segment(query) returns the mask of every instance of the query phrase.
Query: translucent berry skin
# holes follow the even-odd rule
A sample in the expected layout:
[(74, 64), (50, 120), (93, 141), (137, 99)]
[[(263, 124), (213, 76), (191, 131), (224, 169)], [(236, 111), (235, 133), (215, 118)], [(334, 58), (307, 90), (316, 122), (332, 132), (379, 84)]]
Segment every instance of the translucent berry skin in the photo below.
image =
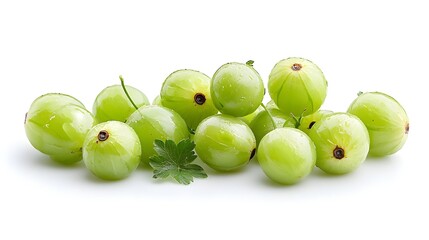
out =
[(83, 142), (87, 133), (96, 123), (92, 114), (86, 110), (81, 102), (74, 98), (68, 95), (57, 93), (50, 93), (38, 97), (31, 105), (29, 110), (26, 115), (25, 126), (26, 135), (32, 146), (41, 152), (48, 155), (54, 160), (58, 162), (68, 164), (82, 160), (82, 148)]
[(209, 117), (202, 121), (196, 130), (194, 140), (196, 146), (195, 150), (200, 159), (213, 169), (220, 171), (231, 171), (245, 166), (253, 156), (256, 146), (256, 140), (250, 128), (241, 120), (232, 116), (221, 114)]
[(293, 113), (296, 117), (302, 114), (307, 115), (311, 114), (319, 109), (325, 100), (327, 92), (327, 82), (322, 72), (318, 66), (310, 61), (302, 58), (289, 58), (280, 61), (276, 64), (269, 75), (268, 86), (268, 92), (272, 99), (281, 111), (287, 114)]
[(316, 146), (317, 152), (317, 157), (316, 166), (325, 172), (331, 174), (344, 174), (349, 173), (357, 169), (365, 160), (368, 154), (369, 148), (369, 135), (365, 126), (361, 120), (352, 114), (346, 113), (334, 113), (323, 118), (319, 121), (315, 123), (309, 136), (313, 141)]
[(316, 122), (320, 121), (323, 118), (329, 115), (334, 113), (333, 111), (325, 110), (319, 110), (314, 113), (306, 116), (302, 118), (300, 124), (298, 128), (307, 134), (309, 134), (309, 133)]
[(268, 109), (276, 125), (274, 127), (271, 118), (267, 111), (263, 111), (258, 114), (249, 125), (253, 132), (255, 136), (257, 143), (258, 144), (265, 135), (270, 132), (276, 128), (283, 127), (283, 126), (288, 127), (294, 127), (294, 120), (289, 116), (277, 109)]
[(257, 151), (257, 159), (266, 176), (275, 182), (288, 185), (297, 183), (310, 174), (315, 165), (316, 159), (316, 150), (315, 146), (309, 137), (304, 133), (298, 129), (285, 127), (286, 128), (278, 128), (270, 132), (262, 138)]
[(261, 105), (264, 94), (264, 86), (261, 78), (258, 72), (251, 66), (240, 63), (228, 63), (221, 66), (215, 73), (211, 81), (210, 89), (213, 102), (217, 109), (221, 112), (232, 116), (241, 117), (252, 113)]
[(400, 150), (407, 140), (409, 128), (409, 119), (403, 107), (395, 99), (388, 95), (380, 92), (367, 92), (359, 95), (352, 103), (349, 107), (348, 112), (360, 118), (367, 128), (370, 136), (370, 147), (369, 154), (373, 156), (384, 156), (393, 154)]
[[(130, 115), (136, 110), (126, 95), (121, 85), (113, 85), (103, 89), (97, 96), (93, 104), (93, 111), (94, 115), (98, 122), (102, 122), (114, 120), (118, 121), (125, 122)], [(151, 104), (145, 94), (139, 90), (131, 86), (126, 86), (127, 91), (133, 101), (136, 105), (138, 107), (149, 105)]]
[(139, 139), (136, 133), (131, 127), (124, 123), (116, 121), (107, 121), (94, 126), (88, 133), (83, 144), (83, 161), (87, 168), (96, 176), (102, 179), (109, 180), (117, 180), (126, 178), (137, 168), (140, 162), (141, 152), (141, 147)]
[(138, 136), (141, 144), (142, 152), (141, 160), (144, 165), (148, 166), (149, 158), (155, 154), (154, 145), (154, 141), (158, 139), (164, 141), (167, 139), (173, 140), (177, 143), (182, 140), (189, 138), (189, 132), (186, 123), (180, 115), (173, 110), (163, 107), (153, 105), (151, 106), (145, 106), (141, 107), (132, 114), (131, 114), (126, 123), (134, 129)]
[(173, 72), (169, 75), (164, 82), (160, 93), (162, 106), (172, 109), (181, 115), (187, 124), (189, 128), (195, 130), (200, 122), (207, 117), (219, 113), (212, 101), (210, 93), (210, 78), (204, 74), (194, 70), (184, 69)]

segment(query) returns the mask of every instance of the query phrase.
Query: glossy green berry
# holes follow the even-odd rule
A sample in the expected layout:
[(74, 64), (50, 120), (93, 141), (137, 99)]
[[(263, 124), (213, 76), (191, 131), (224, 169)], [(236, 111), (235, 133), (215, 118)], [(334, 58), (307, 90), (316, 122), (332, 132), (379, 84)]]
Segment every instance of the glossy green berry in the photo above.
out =
[(348, 112), (355, 115), (361, 119), (367, 128), (370, 136), (370, 147), (369, 154), (375, 156), (384, 156), (396, 153), (398, 151), (403, 147), (407, 139), (409, 130), (409, 119), (403, 107), (395, 99), (388, 95), (380, 92), (367, 92), (359, 95), (349, 107)]
[(202, 121), (196, 130), (194, 140), (196, 146), (195, 150), (200, 159), (213, 169), (220, 171), (229, 171), (237, 169), (246, 165), (255, 154), (256, 142), (255, 138), (250, 128), (241, 119), (228, 115), (220, 114), (209, 117)]
[[(98, 122), (102, 122), (114, 120), (118, 121), (125, 122), (127, 119), (136, 109), (126, 95), (121, 85), (114, 85), (105, 88), (98, 94), (94, 102), (93, 107), (93, 111), (94, 115)], [(145, 94), (139, 90), (131, 86), (126, 86), (126, 90), (137, 107), (145, 106), (151, 104)]]
[(210, 94), (210, 78), (204, 74), (194, 70), (184, 69), (173, 72), (169, 75), (164, 82), (160, 93), (162, 106), (172, 109), (181, 115), (187, 124), (189, 128), (195, 130), (200, 122), (207, 117), (216, 114), (218, 111), (213, 104)]
[(258, 72), (250, 64), (232, 63), (228, 63), (221, 66), (215, 73), (211, 81), (210, 89), (213, 102), (217, 109), (221, 112), (232, 116), (241, 117), (252, 113), (261, 105), (264, 94), (264, 88), (262, 80)]
[[(249, 126), (254, 134), (257, 142), (257, 145), (265, 135), (271, 131), (277, 128), (285, 126), (288, 127), (294, 127), (294, 120), (289, 116), (277, 109), (268, 109), (271, 116), (265, 110), (259, 113), (252, 121)], [(274, 120), (275, 125), (274, 127), (272, 119)]]
[(139, 139), (137, 135), (131, 127), (124, 123), (116, 121), (107, 121), (99, 124), (93, 127), (88, 133), (83, 145), (83, 160), (87, 168), (96, 176), (102, 179), (109, 180), (119, 180), (127, 177), (136, 169), (140, 162), (141, 151), (141, 147)]
[(303, 117), (299, 125), (299, 129), (306, 133), (306, 134), (310, 134), (309, 133), (316, 122), (320, 121), (323, 118), (333, 113), (333, 111), (325, 110), (319, 110), (309, 115)]
[(311, 114), (319, 109), (324, 101), (327, 93), (327, 82), (322, 72), (318, 66), (310, 61), (302, 58), (289, 58), (280, 61), (276, 64), (269, 75), (268, 86), (268, 92), (272, 99), (281, 111), (287, 114), (293, 113), (296, 117), (302, 114), (307, 115)]
[(257, 151), (257, 158), (260, 165), (266, 175), (272, 180), (281, 184), (293, 184), (298, 182), (311, 173), (316, 161), (316, 150), (315, 146), (308, 136), (298, 129), (285, 127), (286, 128), (278, 128), (270, 132), (262, 138)]
[(26, 115), (25, 124), (24, 124), (27, 137), (33, 147), (43, 153), (48, 155), (54, 160), (63, 163), (73, 163), (82, 160), (82, 148), (83, 142), (87, 133), (95, 124), (94, 118), (90, 112), (86, 110), (81, 102), (70, 96), (58, 93), (51, 93), (40, 96), (32, 103), (29, 110)]
[(352, 114), (344, 113), (335, 113), (327, 116), (316, 122), (313, 126), (309, 136), (313, 141), (316, 146), (317, 152), (317, 157), (316, 166), (330, 174), (343, 174), (351, 172), (357, 169), (365, 160), (368, 154), (369, 148), (369, 137), (367, 129), (361, 120)]
[(164, 141), (168, 139), (177, 143), (184, 139), (189, 138), (189, 132), (186, 123), (180, 115), (173, 110), (163, 107), (153, 105), (151, 106), (145, 106), (141, 107), (132, 114), (131, 114), (126, 123), (130, 125), (134, 129), (138, 136), (141, 144), (142, 152), (141, 160), (143, 164), (148, 165), (150, 157), (156, 154), (154, 147), (154, 140), (160, 140)]

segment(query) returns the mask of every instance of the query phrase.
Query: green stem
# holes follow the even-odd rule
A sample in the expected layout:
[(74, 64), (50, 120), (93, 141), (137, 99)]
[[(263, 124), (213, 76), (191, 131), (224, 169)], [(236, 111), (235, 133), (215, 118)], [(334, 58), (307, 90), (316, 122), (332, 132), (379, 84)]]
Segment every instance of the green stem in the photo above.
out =
[(295, 128), (299, 128), (299, 127), (301, 124), (302, 119), (306, 110), (305, 108), (304, 110), (299, 117), (298, 119), (292, 112), (291, 115), (292, 117), (295, 121)]
[(292, 118), (295, 120), (295, 128), (299, 128), (299, 127), (301, 123), (300, 124), (301, 120), (301, 116), (300, 118), (297, 118), (292, 112), (291, 114)]
[(262, 102), (261, 105), (262, 106), (269, 116), (273, 125), (273, 128), (276, 129), (277, 127), (277, 126), (271, 113), (270, 112)]
[(132, 99), (128, 93), (128, 91), (126, 89), (123, 77), (122, 76), (121, 74), (119, 77), (119, 78), (121, 82), (121, 85), (127, 97), (136, 110), (138, 110), (138, 108), (135, 103), (134, 103)]

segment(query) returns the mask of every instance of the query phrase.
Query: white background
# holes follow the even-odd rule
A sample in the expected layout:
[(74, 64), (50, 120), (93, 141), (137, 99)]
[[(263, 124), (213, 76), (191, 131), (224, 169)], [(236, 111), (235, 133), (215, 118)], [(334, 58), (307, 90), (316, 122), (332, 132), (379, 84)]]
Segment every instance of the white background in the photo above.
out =
[[(427, 96), (429, 40), (427, 33), (428, 13), (423, 1), (212, 1), (162, 1), (155, 1), (56, 1), (1, 1), (0, 6), (1, 149), (0, 154), (0, 239), (155, 239), (159, 238), (186, 239), (272, 238), (277, 239), (374, 239), (379, 238), (428, 239), (429, 209), (428, 205), (429, 161), (427, 154)], [(166, 76), (174, 70), (185, 68), (197, 69), (210, 76), (225, 62), (255, 60), (255, 66), (266, 83), (271, 69), (277, 61), (292, 56), (309, 58), (323, 70), (329, 83), (328, 96), (322, 108), (344, 112), (358, 91), (383, 91), (395, 97), (406, 109), (411, 121), (409, 138), (403, 149), (395, 155), (380, 159), (368, 159), (355, 173), (335, 177), (326, 175), (317, 169), (305, 180), (295, 186), (279, 186), (268, 181), (257, 164), (253, 162), (239, 172), (227, 174), (207, 170), (209, 178), (197, 181), (186, 187), (170, 181), (154, 181), (148, 169), (139, 169), (128, 179), (116, 182), (99, 181), (88, 172), (81, 163), (68, 168), (54, 163), (31, 147), (26, 138), (23, 125), (24, 115), (35, 98), (47, 92), (62, 92), (78, 97), (90, 110), (95, 96), (106, 86), (119, 83), (118, 75), (123, 74), (126, 83), (142, 90), (151, 100), (157, 95)]]

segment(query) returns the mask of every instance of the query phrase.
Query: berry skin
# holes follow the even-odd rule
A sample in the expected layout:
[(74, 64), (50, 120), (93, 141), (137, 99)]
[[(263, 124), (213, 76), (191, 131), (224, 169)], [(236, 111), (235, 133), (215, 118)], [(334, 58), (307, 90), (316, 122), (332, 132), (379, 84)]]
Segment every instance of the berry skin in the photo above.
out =
[(296, 116), (307, 115), (311, 114), (319, 109), (323, 103), (325, 99), (327, 91), (327, 82), (322, 72), (319, 67), (310, 61), (302, 58), (289, 58), (280, 61), (276, 64), (269, 75), (268, 86), (268, 91), (270, 96), (280, 110), (287, 114), (292, 114)]
[(294, 120), (289, 116), (277, 109), (273, 108), (274, 109), (268, 109), (275, 123), (275, 126), (273, 126), (273, 122), (270, 116), (267, 111), (261, 111), (253, 120), (249, 125), (253, 132), (255, 136), (257, 143), (258, 144), (265, 135), (271, 131), (277, 128), (285, 126), (286, 127), (294, 127)]
[(250, 125), (250, 124), (255, 117), (261, 112), (265, 109), (261, 106), (259, 106), (255, 111), (245, 116), (239, 118), (243, 121), (248, 125)]
[(25, 123), (24, 125), (27, 137), (33, 147), (41, 152), (50, 156), (54, 160), (61, 163), (68, 164), (80, 161), (82, 158), (82, 148), (83, 142), (87, 133), (96, 123), (95, 119), (91, 113), (85, 109), (82, 103), (76, 99), (68, 95), (57, 93), (50, 93), (38, 97), (31, 105), (29, 110), (26, 115)]
[(409, 129), (409, 119), (403, 107), (395, 99), (388, 95), (380, 92), (370, 92), (360, 94), (349, 107), (348, 112), (355, 115), (360, 118), (367, 128), (370, 136), (370, 147), (369, 154), (373, 156), (384, 156), (393, 154), (400, 150), (407, 140)]
[(194, 70), (185, 69), (172, 72), (163, 83), (160, 95), (161, 97), (161, 105), (171, 109), (179, 113), (186, 122), (189, 128), (195, 130), (200, 122), (207, 117), (216, 114), (218, 111), (213, 104), (210, 94), (210, 78), (204, 74)]
[(266, 104), (266, 108), (269, 109), (278, 109), (278, 108), (274, 101), (272, 100), (271, 100)]
[(168, 139), (177, 143), (184, 139), (189, 138), (189, 132), (186, 123), (180, 115), (173, 110), (163, 107), (154, 105), (150, 106), (145, 106), (141, 107), (132, 114), (131, 114), (126, 123), (134, 129), (138, 136), (141, 144), (142, 152), (141, 160), (144, 165), (148, 166), (150, 157), (156, 154), (154, 147), (155, 140), (159, 140), (164, 141)]
[(162, 106), (161, 99), (160, 95), (157, 95), (154, 99), (152, 103), (152, 105)]
[(257, 71), (251, 65), (239, 63), (228, 63), (221, 66), (214, 74), (210, 84), (211, 95), (214, 104), (218, 110), (222, 113), (238, 117), (242, 117), (252, 113), (261, 105), (264, 94), (264, 88), (262, 79)]
[(306, 116), (302, 118), (301, 123), (300, 121), (299, 129), (306, 133), (308, 135), (315, 123), (319, 121), (323, 118), (333, 113), (332, 111), (326, 110), (319, 110), (314, 113)]
[(127, 177), (136, 169), (140, 162), (141, 152), (141, 147), (139, 139), (137, 135), (131, 127), (124, 123), (116, 121), (107, 121), (99, 124), (93, 127), (87, 134), (83, 147), (83, 160), (87, 168), (96, 176), (102, 179), (109, 180), (119, 180)]
[(270, 132), (262, 138), (257, 151), (257, 158), (260, 165), (267, 177), (278, 183), (288, 185), (297, 183), (311, 173), (316, 161), (316, 149), (310, 138), (300, 130), (293, 128), (286, 127), (284, 128), (278, 128)]
[(195, 132), (194, 141), (196, 145), (196, 152), (200, 159), (213, 169), (220, 171), (231, 171), (245, 166), (254, 155), (255, 154), (256, 142), (255, 138), (250, 128), (243, 121), (238, 118), (223, 114), (219, 114), (207, 118), (201, 122)]
[[(98, 122), (102, 122), (114, 120), (118, 121), (125, 122), (130, 115), (136, 110), (126, 95), (121, 85), (114, 85), (105, 88), (98, 94), (94, 102), (93, 107), (93, 111), (94, 115)], [(145, 106), (150, 104), (149, 100), (144, 93), (137, 89), (131, 86), (126, 86), (127, 91), (137, 107)]]
[(317, 157), (316, 166), (327, 173), (332, 174), (345, 174), (356, 170), (365, 160), (368, 154), (369, 148), (369, 137), (367, 129), (361, 120), (352, 114), (346, 113), (334, 113), (323, 118), (314, 124), (309, 134), (315, 145), (317, 150)]

